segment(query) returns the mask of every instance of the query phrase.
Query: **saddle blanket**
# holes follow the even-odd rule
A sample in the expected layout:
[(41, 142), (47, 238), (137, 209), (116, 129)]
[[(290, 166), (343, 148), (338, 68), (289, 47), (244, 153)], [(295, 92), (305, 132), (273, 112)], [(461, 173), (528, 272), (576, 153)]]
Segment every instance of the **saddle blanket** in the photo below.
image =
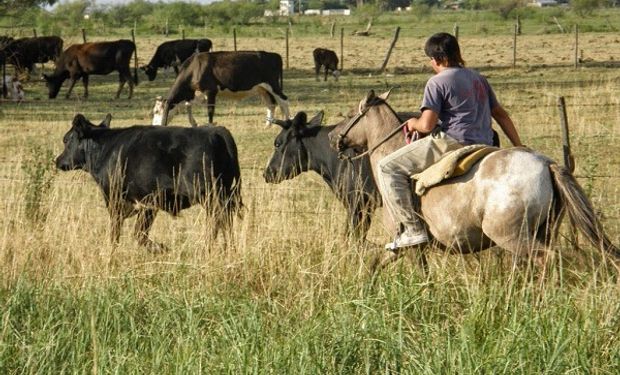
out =
[(483, 158), (489, 154), (498, 150), (500, 148), (477, 144), (465, 146), (459, 149), (446, 153), (439, 161), (423, 171), (417, 174), (412, 175), (411, 178), (416, 180), (415, 187), (415, 193), (420, 196), (424, 194), (427, 189), (441, 182), (446, 179), (459, 176), (464, 174)]

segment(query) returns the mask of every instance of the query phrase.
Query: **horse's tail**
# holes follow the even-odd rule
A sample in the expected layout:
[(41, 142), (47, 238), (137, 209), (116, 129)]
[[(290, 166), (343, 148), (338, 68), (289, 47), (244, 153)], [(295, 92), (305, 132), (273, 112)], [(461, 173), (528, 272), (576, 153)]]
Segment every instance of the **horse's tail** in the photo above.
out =
[(594, 246), (614, 256), (615, 258), (620, 259), (620, 251), (609, 239), (605, 233), (601, 224), (597, 217), (591, 204), (583, 190), (574, 177), (566, 168), (554, 163), (549, 166), (552, 174), (562, 207), (567, 212), (569, 217), (574, 224)]

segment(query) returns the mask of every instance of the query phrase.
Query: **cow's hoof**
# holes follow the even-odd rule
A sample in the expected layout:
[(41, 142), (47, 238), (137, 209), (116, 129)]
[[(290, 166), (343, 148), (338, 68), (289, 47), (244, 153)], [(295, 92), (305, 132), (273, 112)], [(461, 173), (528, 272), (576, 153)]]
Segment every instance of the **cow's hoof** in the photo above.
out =
[(161, 254), (169, 252), (170, 250), (168, 247), (160, 243), (155, 242), (151, 242), (146, 245), (146, 247), (148, 252), (152, 254)]

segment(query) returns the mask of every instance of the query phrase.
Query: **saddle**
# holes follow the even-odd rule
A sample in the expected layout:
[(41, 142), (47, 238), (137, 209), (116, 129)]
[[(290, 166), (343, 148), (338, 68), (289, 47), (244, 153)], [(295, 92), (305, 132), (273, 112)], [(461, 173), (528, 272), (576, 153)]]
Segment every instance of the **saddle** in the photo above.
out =
[(437, 162), (433, 164), (422, 172), (412, 175), (411, 178), (415, 180), (415, 193), (421, 197), (427, 189), (449, 178), (457, 177), (466, 173), (478, 162), (491, 153), (500, 149), (498, 148), (485, 145), (469, 145), (447, 153)]

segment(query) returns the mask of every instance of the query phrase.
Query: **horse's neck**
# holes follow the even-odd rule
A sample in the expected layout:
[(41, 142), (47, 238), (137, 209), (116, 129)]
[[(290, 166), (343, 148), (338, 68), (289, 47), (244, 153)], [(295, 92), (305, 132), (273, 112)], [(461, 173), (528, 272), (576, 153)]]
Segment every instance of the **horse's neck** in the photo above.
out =
[(368, 132), (368, 149), (371, 150), (375, 147), (378, 147), (370, 154), (370, 159), (374, 170), (378, 161), (405, 145), (404, 137), (402, 132), (397, 133), (383, 143), (378, 145), (381, 142), (401, 124), (400, 120), (393, 111), (392, 111), (385, 105), (379, 105), (370, 114), (369, 122), (370, 126)]

